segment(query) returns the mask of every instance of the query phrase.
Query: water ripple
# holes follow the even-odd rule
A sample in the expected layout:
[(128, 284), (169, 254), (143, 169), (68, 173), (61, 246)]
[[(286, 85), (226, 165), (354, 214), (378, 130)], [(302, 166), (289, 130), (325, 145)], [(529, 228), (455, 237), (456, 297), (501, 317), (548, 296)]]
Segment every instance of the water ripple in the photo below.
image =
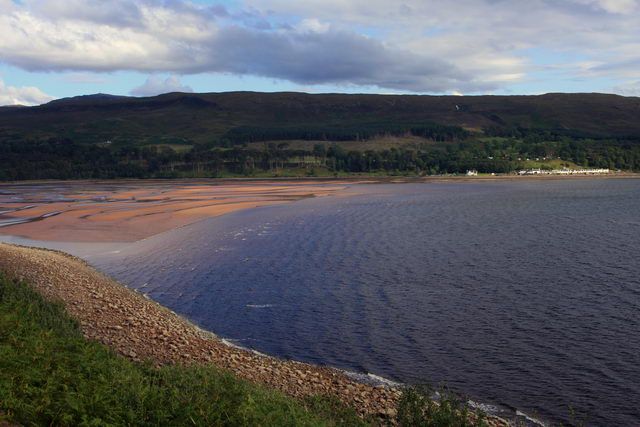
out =
[(483, 404), (497, 404), (553, 421), (571, 422), (569, 406), (592, 425), (635, 425), (640, 419), (640, 409), (631, 403), (640, 401), (640, 264), (637, 259), (640, 248), (640, 182), (636, 180), (584, 180), (564, 181), (464, 184), (457, 183), (363, 186), (366, 196), (308, 199), (291, 205), (256, 209), (205, 221), (147, 240), (93, 262), (110, 273), (212, 331), (263, 352), (382, 376), (394, 381), (437, 384), (443, 382)]

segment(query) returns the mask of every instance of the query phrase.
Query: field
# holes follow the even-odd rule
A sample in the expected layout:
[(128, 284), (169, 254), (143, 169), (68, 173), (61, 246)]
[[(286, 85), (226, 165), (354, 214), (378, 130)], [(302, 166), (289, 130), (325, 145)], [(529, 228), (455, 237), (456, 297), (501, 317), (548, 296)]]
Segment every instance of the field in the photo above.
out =
[(523, 159), (522, 165), (524, 169), (536, 169), (540, 168), (545, 169), (561, 169), (565, 168), (572, 169), (579, 169), (582, 167), (571, 161), (559, 159), (548, 159), (546, 160), (538, 158), (539, 159)]

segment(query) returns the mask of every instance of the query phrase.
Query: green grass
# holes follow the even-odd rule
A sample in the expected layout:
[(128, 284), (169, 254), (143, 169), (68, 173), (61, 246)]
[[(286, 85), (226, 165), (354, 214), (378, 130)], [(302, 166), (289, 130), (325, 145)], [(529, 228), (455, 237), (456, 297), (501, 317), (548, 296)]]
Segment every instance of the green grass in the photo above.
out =
[(480, 413), (471, 413), (465, 404), (455, 395), (442, 388), (440, 392), (440, 398), (437, 403), (431, 398), (432, 390), (428, 388), (415, 387), (406, 389), (400, 402), (398, 410), (398, 421), (401, 426), (426, 427), (486, 427), (487, 425), (484, 419), (484, 415)]
[(566, 160), (557, 159), (547, 160), (539, 160), (531, 159), (529, 160), (522, 160), (523, 168), (528, 169), (535, 169), (539, 168), (548, 169), (561, 169), (565, 168), (574, 169), (578, 169), (582, 167), (575, 164), (576, 163)]
[(211, 366), (172, 366), (156, 368), (148, 364), (134, 363), (115, 354), (105, 346), (83, 338), (76, 322), (67, 315), (61, 306), (47, 302), (25, 284), (11, 281), (0, 275), (0, 419), (27, 425), (83, 425), (92, 426), (115, 425), (190, 425), (287, 426), (364, 425), (354, 412), (329, 399), (319, 397), (300, 402), (284, 395), (236, 378)]

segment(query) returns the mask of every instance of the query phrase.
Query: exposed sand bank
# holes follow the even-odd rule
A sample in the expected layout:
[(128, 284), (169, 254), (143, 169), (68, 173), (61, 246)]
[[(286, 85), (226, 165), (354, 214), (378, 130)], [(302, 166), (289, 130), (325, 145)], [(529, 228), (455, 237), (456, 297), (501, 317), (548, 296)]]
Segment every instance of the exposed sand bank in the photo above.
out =
[(209, 217), (213, 217), (248, 208), (286, 203), (308, 197), (319, 197), (333, 194), (346, 188), (344, 182), (322, 182), (300, 181), (278, 182), (172, 181), (139, 181), (81, 182), (58, 182), (7, 184), (0, 186), (0, 233), (38, 240), (81, 242), (132, 242)]
[(521, 176), (509, 175), (465, 177), (460, 176), (399, 177), (332, 179), (242, 180), (131, 180), (97, 181), (56, 181), (9, 183), (0, 183), (0, 234), (45, 241), (86, 242), (132, 242), (204, 219), (255, 207), (282, 204), (309, 197), (335, 196), (348, 195), (344, 190), (355, 184), (437, 182), (479, 182), (513, 180), (540, 180), (612, 178), (639, 178), (640, 174), (614, 173), (600, 176)]

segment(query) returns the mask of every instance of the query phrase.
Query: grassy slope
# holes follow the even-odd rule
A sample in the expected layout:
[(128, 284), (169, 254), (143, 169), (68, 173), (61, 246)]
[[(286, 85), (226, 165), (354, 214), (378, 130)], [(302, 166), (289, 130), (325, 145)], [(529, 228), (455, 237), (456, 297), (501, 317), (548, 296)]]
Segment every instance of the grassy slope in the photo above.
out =
[(296, 425), (359, 425), (363, 422), (353, 413), (328, 400), (319, 398), (302, 403), (275, 392), (237, 379), (212, 367), (199, 366), (189, 367), (172, 366), (160, 368), (134, 363), (116, 355), (103, 345), (85, 340), (74, 321), (68, 317), (61, 306), (46, 302), (26, 285), (8, 280), (0, 275), (0, 424), (4, 418), (27, 425)]
[(574, 169), (580, 169), (581, 167), (573, 162), (559, 159), (546, 160), (538, 159), (540, 160), (531, 159), (529, 160), (523, 160), (523, 168), (526, 169), (547, 168), (554, 169), (561, 169), (565, 168)]
[(517, 126), (556, 131), (575, 131), (593, 136), (640, 136), (640, 98), (598, 94), (550, 94), (538, 96), (487, 96), (457, 97), (451, 96), (367, 95), (232, 92), (205, 94), (168, 94), (147, 98), (89, 96), (60, 100), (38, 107), (0, 109), (0, 142), (5, 139), (41, 138), (51, 136), (68, 137), (78, 142), (133, 141), (142, 144), (156, 143), (181, 144), (190, 141), (199, 143), (218, 138), (230, 129), (239, 126), (315, 128), (319, 126), (333, 127), (375, 124), (375, 125), (429, 122), (462, 126), (470, 129)]

